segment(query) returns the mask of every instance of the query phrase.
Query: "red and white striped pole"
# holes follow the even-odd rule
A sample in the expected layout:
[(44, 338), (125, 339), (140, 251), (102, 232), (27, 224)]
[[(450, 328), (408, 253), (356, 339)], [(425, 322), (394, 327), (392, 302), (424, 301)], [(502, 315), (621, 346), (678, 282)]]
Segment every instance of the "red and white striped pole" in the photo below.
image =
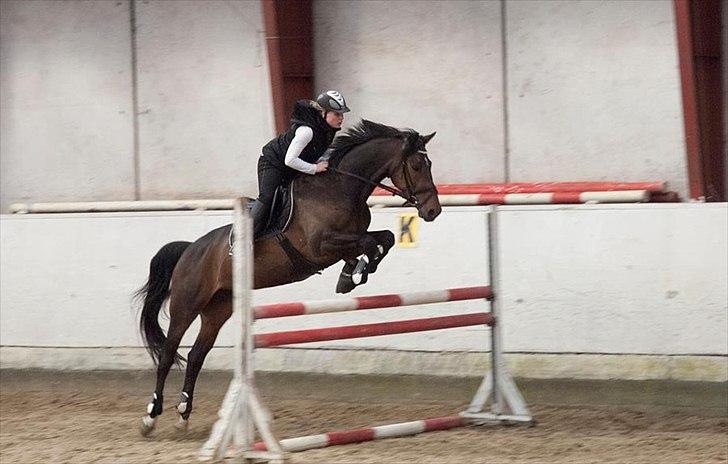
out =
[[(349, 430), (332, 432), (315, 435), (284, 439), (280, 441), (281, 446), (285, 452), (298, 452), (318, 448), (371, 441), (382, 439), (410, 436), (426, 432), (452, 429), (468, 425), (468, 420), (458, 416), (447, 416), (422, 420)], [(255, 451), (263, 451), (267, 450), (265, 443), (259, 442), (254, 445)]]
[(433, 291), (415, 292), (358, 297), (346, 299), (337, 299), (262, 305), (254, 308), (255, 319), (271, 318), (348, 311), (416, 305), (478, 299), (492, 299), (493, 295), (489, 286), (477, 286)]
[(459, 315), (378, 323), (346, 326), (298, 330), (260, 334), (254, 336), (254, 348), (261, 348), (294, 344), (369, 337), (375, 336), (435, 330), (476, 325), (493, 325), (494, 319), (490, 313), (473, 313)]
[[(632, 190), (628, 191), (597, 191), (563, 192), (517, 193), (481, 193), (459, 194), (440, 194), (438, 198), (442, 206), (494, 205), (543, 204), (570, 204), (593, 203), (625, 203), (648, 202), (650, 198), (650, 192), (646, 190)], [(399, 197), (389, 196), (371, 196), (367, 201), (368, 206), (389, 206), (396, 207), (401, 206), (406, 202)]]
[[(476, 194), (502, 194), (525, 193), (564, 192), (598, 192), (643, 190), (653, 193), (665, 192), (666, 183), (661, 181), (655, 182), (548, 182), (526, 183), (488, 183), (466, 184), (437, 184), (437, 191), (441, 195)], [(371, 195), (378, 196), (387, 196), (392, 194), (378, 187)]]

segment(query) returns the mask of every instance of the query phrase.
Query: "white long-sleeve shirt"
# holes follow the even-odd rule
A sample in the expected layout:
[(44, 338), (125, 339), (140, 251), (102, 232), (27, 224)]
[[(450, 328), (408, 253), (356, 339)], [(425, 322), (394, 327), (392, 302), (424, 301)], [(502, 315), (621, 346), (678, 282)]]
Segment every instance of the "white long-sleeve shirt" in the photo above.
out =
[(307, 173), (312, 175), (316, 173), (316, 164), (309, 163), (302, 160), (299, 157), (302, 152), (308, 144), (313, 138), (313, 130), (307, 126), (301, 126), (296, 129), (295, 134), (287, 150), (285, 157), (285, 164), (289, 167), (301, 172)]

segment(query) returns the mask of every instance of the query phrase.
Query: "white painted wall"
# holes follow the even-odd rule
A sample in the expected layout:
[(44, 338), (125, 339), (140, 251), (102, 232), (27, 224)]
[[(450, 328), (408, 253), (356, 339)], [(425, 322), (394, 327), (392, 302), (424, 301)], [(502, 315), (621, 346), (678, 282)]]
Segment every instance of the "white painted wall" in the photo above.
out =
[[(723, 367), (728, 355), (728, 271), (726, 262), (727, 204), (686, 204), (546, 207), (504, 207), (500, 215), (501, 285), (506, 350), (522, 376), (591, 376), (595, 370), (610, 377), (726, 380), (728, 373)], [(150, 363), (139, 350), (127, 351), (139, 345), (129, 294), (145, 280), (150, 258), (166, 241), (195, 238), (230, 219), (225, 212), (94, 214), (3, 216), (0, 221), (1, 265), (0, 335), (4, 366), (39, 367), (63, 359), (75, 368), (144, 367)], [(417, 248), (395, 248), (375, 276), (353, 294), (362, 295), (477, 285), (488, 281), (484, 207), (447, 208), (433, 224), (421, 224), (420, 242)], [(369, 365), (376, 372), (439, 373), (431, 370), (434, 357), (448, 365), (449, 374), (478, 368), (473, 356), (487, 351), (486, 331), (475, 327), (442, 331), (305, 345), (306, 350), (264, 350), (259, 364), (265, 369), (297, 369), (341, 372), (341, 356)], [(424, 317), (479, 311), (485, 306), (475, 301), (439, 305), (259, 321), (257, 332)], [(339, 266), (304, 282), (255, 292), (254, 301), (260, 303), (332, 298)], [(375, 210), (373, 227), (395, 229), (401, 209)], [(58, 356), (30, 357), (36, 347), (76, 347), (75, 351), (59, 349)], [(233, 345), (233, 326), (224, 327), (218, 346)], [(677, 373), (668, 366), (678, 359), (689, 367)], [(213, 356), (208, 366), (226, 367)], [(599, 356), (611, 358), (608, 370)], [(442, 352), (464, 351), (453, 356)], [(194, 332), (184, 342), (192, 343)]]
[(508, 105), (510, 178), (515, 181), (567, 180), (667, 180), (670, 187), (685, 196), (687, 190), (680, 82), (673, 4), (670, 0), (621, 1), (617, 2), (573, 1), (519, 1), (507, 2)]
[(504, 180), (504, 145), (500, 3), (493, 1), (442, 2), (396, 1), (319, 1), (314, 2), (315, 86), (320, 89), (336, 88), (344, 94), (351, 109), (346, 126), (364, 118), (399, 127), (410, 127), (424, 134), (439, 132), (429, 147), (432, 154), (434, 178), (441, 183), (476, 182), (500, 182)]
[(257, 163), (261, 147), (273, 136), (269, 76), (263, 31), (260, 1), (162, 1), (137, 2), (137, 34), (140, 115), (139, 119), (141, 199), (232, 197), (242, 193), (257, 196)]
[[(564, 1), (505, 1), (506, 88), (504, 96), (501, 3), (494, 1), (450, 2), (369, 2), (320, 0), (315, 5), (316, 87), (338, 87), (349, 98), (352, 119), (363, 117), (398, 125), (407, 125), (421, 131), (439, 131), (432, 144), (435, 179), (442, 183), (499, 181), (640, 180), (668, 180), (669, 187), (685, 195), (687, 191), (682, 114), (673, 9), (671, 0), (645, 0), (624, 2)], [(507, 108), (508, 153), (504, 144), (505, 130), (503, 120)]]
[[(502, 19), (500, 2), (322, 1), (314, 2), (316, 87), (341, 89), (353, 108), (348, 125), (363, 117), (398, 126), (409, 126), (424, 133), (439, 131), (431, 146), (435, 178), (440, 183), (499, 181), (602, 180), (667, 180), (671, 188), (686, 193), (683, 133), (672, 2), (668, 0), (621, 2), (563, 1), (506, 1)], [(0, 209), (14, 202), (132, 199), (134, 195), (130, 1), (5, 1), (0, 2), (0, 159), (2, 163)], [(273, 135), (267, 63), (259, 1), (148, 1), (136, 1), (140, 186), (142, 199), (214, 197), (257, 193), (255, 167), (261, 146)], [(506, 49), (504, 85), (503, 35)]]
[[(107, 200), (135, 199), (131, 13), (129, 1), (9, 1), (0, 2), (1, 31), (0, 42), (0, 106), (1, 210), (15, 202)], [(139, 99), (139, 167), (140, 199), (228, 197), (241, 194), (257, 195), (256, 163), (262, 146), (273, 136), (269, 76), (263, 38), (262, 15), (259, 1), (151, 1), (136, 1), (138, 95)]]
[(3, 209), (15, 201), (64, 201), (134, 199), (132, 124), (131, 51), (128, 1), (8, 1), (0, 1), (0, 191)]

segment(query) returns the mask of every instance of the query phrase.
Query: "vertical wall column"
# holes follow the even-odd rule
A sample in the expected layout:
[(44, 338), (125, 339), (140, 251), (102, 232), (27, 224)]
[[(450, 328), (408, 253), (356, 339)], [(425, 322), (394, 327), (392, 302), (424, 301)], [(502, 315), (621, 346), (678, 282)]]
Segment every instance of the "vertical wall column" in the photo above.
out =
[(721, 0), (674, 0), (681, 78), (690, 198), (711, 201), (726, 201), (725, 183), (725, 146), (722, 135), (723, 118), (721, 51)]
[(295, 101), (302, 98), (314, 98), (313, 82), (314, 76), (313, 53), (312, 0), (262, 0), (269, 67), (276, 131), (281, 132), (286, 130), (292, 106)]

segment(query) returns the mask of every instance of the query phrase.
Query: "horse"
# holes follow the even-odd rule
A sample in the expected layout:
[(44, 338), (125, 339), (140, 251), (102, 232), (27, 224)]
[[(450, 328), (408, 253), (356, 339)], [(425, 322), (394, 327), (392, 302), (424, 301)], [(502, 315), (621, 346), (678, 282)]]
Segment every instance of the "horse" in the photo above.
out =
[[(376, 185), (388, 177), (396, 188), (386, 187), (406, 198), (417, 208), (419, 217), (428, 222), (434, 220), (441, 212), (426, 145), (436, 133), (424, 136), (411, 129), (399, 129), (365, 120), (336, 136), (331, 146), (329, 171), (318, 175), (294, 177), (291, 184), (295, 198), (290, 222), (284, 232), (257, 238), (254, 242), (254, 288), (266, 288), (300, 281), (341, 260), (345, 262), (337, 289), (344, 292), (352, 289), (351, 273), (360, 261), (356, 258), (365, 254), (365, 273), (373, 273), (395, 242), (392, 232), (385, 230), (367, 232), (372, 217), (366, 202)], [(146, 348), (157, 367), (156, 388), (142, 420), (141, 432), (145, 437), (154, 429), (157, 418), (163, 411), (163, 389), (171, 366), (185, 361), (177, 352), (182, 337), (197, 315), (202, 319), (200, 331), (187, 357), (185, 378), (178, 409), (177, 429), (186, 430), (191, 413), (195, 384), (202, 365), (222, 326), (232, 316), (232, 285), (231, 224), (211, 231), (194, 242), (178, 241), (165, 244), (150, 261), (148, 279), (136, 295), (143, 301), (139, 327)], [(170, 322), (166, 337), (158, 321), (159, 311), (167, 298)], [(281, 241), (281, 236), (288, 242), (288, 250)]]

